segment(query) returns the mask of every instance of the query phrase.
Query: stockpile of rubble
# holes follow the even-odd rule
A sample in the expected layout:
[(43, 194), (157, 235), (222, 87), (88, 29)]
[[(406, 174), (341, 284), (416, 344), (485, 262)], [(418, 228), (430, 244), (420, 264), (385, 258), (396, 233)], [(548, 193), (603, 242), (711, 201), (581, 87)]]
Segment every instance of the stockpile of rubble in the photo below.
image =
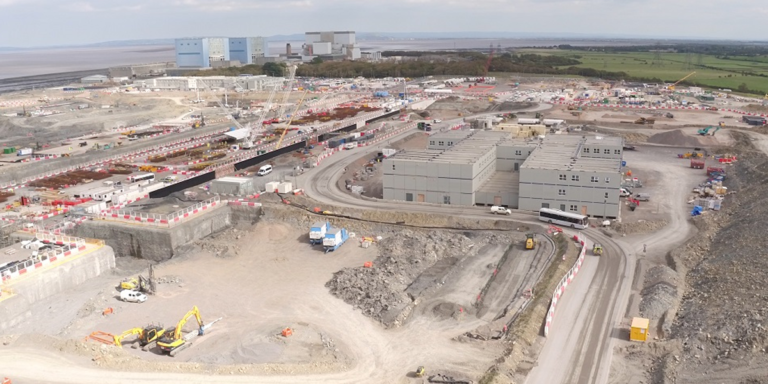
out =
[(711, 370), (732, 373), (741, 380), (748, 378), (738, 374), (757, 374), (764, 379), (768, 373), (768, 315), (768, 259), (765, 255), (768, 244), (768, 238), (762, 225), (768, 211), (768, 197), (765, 193), (765, 185), (768, 180), (765, 155), (759, 154), (743, 134), (733, 135), (745, 151), (740, 157), (740, 162), (729, 170), (728, 189), (739, 193), (727, 197), (728, 205), (723, 214), (695, 218), (700, 231), (695, 249), (680, 256), (687, 271), (686, 278), (687, 289), (672, 329), (673, 337), (682, 342), (683, 353), (676, 374), (681, 377), (700, 371), (703, 363)]
[[(336, 273), (326, 285), (332, 293), (352, 305), (362, 310), (364, 314), (378, 320), (386, 326), (396, 326), (402, 322), (412, 308), (413, 302), (432, 291), (430, 288), (437, 288), (455, 263), (465, 257), (472, 257), (486, 244), (506, 241), (501, 234), (489, 233), (462, 233), (451, 231), (424, 231), (404, 229), (378, 243), (379, 255), (373, 262), (373, 267), (346, 268)], [(419, 289), (411, 289), (413, 285), (418, 285)], [(418, 278), (418, 284), (414, 283)]]
[(672, 269), (665, 265), (658, 265), (651, 268), (646, 272), (644, 288), (641, 293), (642, 297), (640, 304), (640, 312), (643, 317), (651, 319), (660, 319), (675, 303), (678, 298), (679, 280), (678, 274)]

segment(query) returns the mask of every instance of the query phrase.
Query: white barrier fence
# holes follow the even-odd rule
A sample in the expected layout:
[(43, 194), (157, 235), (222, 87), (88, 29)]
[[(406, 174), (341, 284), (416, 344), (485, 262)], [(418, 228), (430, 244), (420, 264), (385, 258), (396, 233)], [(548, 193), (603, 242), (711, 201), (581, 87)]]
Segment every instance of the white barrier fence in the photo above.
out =
[(35, 239), (43, 243), (59, 245), (59, 247), (36, 253), (27, 259), (8, 264), (0, 268), (0, 274), (3, 282), (17, 278), (35, 270), (41, 268), (59, 260), (79, 253), (86, 249), (86, 239), (50, 233), (40, 232), (35, 234)]
[(587, 239), (582, 235), (578, 235), (573, 238), (581, 243), (581, 250), (578, 258), (572, 267), (561, 280), (553, 293), (551, 303), (546, 318), (544, 329), (544, 335), (547, 336), (553, 320), (557, 303), (564, 293), (567, 287), (576, 277), (583, 263), (586, 254), (587, 244)]
[(194, 205), (169, 214), (160, 214), (134, 211), (130, 210), (119, 210), (107, 213), (102, 213), (101, 216), (107, 218), (135, 223), (139, 223), (157, 226), (167, 227), (171, 227), (184, 221), (199, 213), (204, 212), (221, 204), (219, 195), (208, 199), (195, 204)]

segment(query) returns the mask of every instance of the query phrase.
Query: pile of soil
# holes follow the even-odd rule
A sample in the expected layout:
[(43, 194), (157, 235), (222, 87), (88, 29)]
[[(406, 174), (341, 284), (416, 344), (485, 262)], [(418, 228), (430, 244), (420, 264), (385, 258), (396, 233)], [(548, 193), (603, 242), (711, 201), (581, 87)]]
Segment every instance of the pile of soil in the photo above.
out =
[(656, 134), (646, 139), (649, 143), (688, 147), (697, 147), (706, 145), (698, 137), (686, 134), (680, 130), (674, 130)]

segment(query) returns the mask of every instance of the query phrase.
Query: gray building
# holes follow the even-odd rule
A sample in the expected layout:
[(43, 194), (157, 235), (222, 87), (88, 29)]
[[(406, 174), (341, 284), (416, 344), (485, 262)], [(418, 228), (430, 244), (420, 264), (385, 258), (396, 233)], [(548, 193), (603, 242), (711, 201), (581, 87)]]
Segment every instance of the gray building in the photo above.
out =
[(144, 64), (120, 66), (109, 68), (109, 77), (114, 78), (119, 78), (123, 77), (130, 78), (141, 78), (164, 75), (169, 68), (175, 68), (175, 63), (171, 62), (165, 62), (161, 63)]
[(459, 205), (498, 205), (534, 211), (544, 207), (576, 212), (592, 216), (617, 217), (619, 210), (619, 189), (622, 177), (621, 169), (623, 138), (565, 135), (552, 135), (545, 137), (516, 138), (508, 131), (470, 131), (460, 130), (435, 134), (430, 137), (425, 150), (399, 152), (383, 162), (383, 199)]
[(622, 177), (621, 168), (623, 141), (620, 137), (585, 137), (565, 135), (551, 135), (542, 140), (520, 168), (520, 193), (518, 209), (535, 211), (541, 208), (559, 209), (591, 216), (609, 217), (613, 218), (617, 217), (620, 209), (619, 192)]

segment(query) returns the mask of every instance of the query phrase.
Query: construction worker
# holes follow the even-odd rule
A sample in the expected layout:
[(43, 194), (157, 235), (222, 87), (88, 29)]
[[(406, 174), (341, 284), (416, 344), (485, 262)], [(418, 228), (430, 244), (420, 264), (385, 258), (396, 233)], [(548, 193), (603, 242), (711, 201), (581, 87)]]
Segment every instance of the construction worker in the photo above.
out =
[(646, 248), (647, 250), (646, 245), (646, 244), (643, 244), (643, 252), (646, 253)]

